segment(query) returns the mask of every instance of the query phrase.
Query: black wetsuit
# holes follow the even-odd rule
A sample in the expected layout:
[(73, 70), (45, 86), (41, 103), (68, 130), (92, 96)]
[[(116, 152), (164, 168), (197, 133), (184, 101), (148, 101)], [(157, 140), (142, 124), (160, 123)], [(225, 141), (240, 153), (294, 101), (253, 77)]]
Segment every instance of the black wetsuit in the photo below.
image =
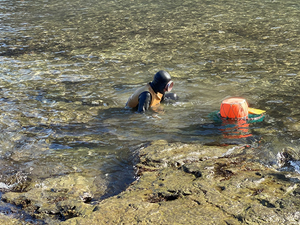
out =
[[(161, 101), (163, 101), (167, 99), (170, 99), (174, 100), (178, 99), (177, 95), (174, 93), (165, 93), (165, 88), (169, 81), (171, 81), (171, 77), (170, 74), (165, 71), (160, 71), (155, 74), (153, 81), (149, 83), (151, 87), (156, 94), (158, 92), (164, 95)], [(151, 97), (152, 99), (150, 92), (144, 91), (146, 92), (142, 92), (139, 96), (139, 102), (137, 111), (140, 112), (144, 112), (149, 109), (151, 101)]]

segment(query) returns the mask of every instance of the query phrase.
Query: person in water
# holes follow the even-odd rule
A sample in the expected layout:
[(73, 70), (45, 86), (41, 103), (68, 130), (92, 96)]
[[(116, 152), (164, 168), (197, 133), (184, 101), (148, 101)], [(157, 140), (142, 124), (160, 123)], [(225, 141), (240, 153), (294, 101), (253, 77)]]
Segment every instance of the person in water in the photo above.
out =
[(165, 71), (161, 70), (154, 75), (153, 81), (138, 89), (134, 92), (128, 100), (126, 104), (126, 106), (132, 108), (137, 109), (138, 112), (144, 112), (150, 108), (154, 106), (157, 106), (161, 102), (167, 99), (170, 99), (175, 100), (178, 98), (176, 94), (172, 93), (165, 93), (171, 91), (173, 87), (173, 82), (169, 73)]

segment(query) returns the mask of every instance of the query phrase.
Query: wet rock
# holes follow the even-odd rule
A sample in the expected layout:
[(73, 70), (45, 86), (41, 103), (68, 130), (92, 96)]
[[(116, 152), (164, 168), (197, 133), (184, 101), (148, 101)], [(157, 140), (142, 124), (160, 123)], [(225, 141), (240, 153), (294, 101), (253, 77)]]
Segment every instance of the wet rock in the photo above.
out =
[(200, 170), (199, 165), (196, 163), (192, 163), (194, 164), (186, 164), (182, 166), (183, 171), (187, 173), (191, 173), (192, 174), (197, 178), (202, 176), (202, 174)]
[(294, 149), (290, 147), (286, 148), (284, 148), (283, 151), (278, 153), (277, 155), (277, 159), (279, 167), (289, 166), (290, 165), (290, 161), (298, 161), (300, 160), (300, 156), (298, 152)]
[(103, 185), (103, 190), (99, 189), (100, 185), (96, 186), (93, 182), (95, 178), (88, 178), (75, 174), (54, 178), (50, 178), (43, 181), (32, 182), (27, 192), (7, 192), (2, 197), (3, 201), (22, 207), (28, 214), (36, 218), (43, 219), (48, 217), (66, 219), (74, 217), (74, 216), (87, 215), (93, 212), (95, 206), (86, 203), (92, 202), (93, 194), (94, 193), (98, 195), (104, 194), (105, 190), (105, 186)]
[(82, 204), (84, 203), (76, 199), (70, 199), (68, 200), (58, 202), (57, 207), (59, 211), (61, 216), (65, 219), (67, 219), (79, 216), (85, 216), (90, 214), (94, 211), (95, 207), (95, 206), (88, 204)]
[(140, 162), (138, 166), (141, 177), (136, 181), (125, 191), (118, 195), (107, 199), (99, 203), (94, 212), (84, 218), (76, 217), (61, 223), (66, 224), (84, 224), (88, 223), (95, 224), (200, 224), (204, 221), (208, 224), (300, 224), (300, 200), (298, 183), (299, 175), (280, 172), (262, 165), (256, 161), (250, 150), (241, 155), (241, 146), (234, 146), (220, 147), (182, 144), (170, 144), (163, 141), (159, 141), (140, 151)]
[(26, 193), (7, 192), (2, 196), (5, 201), (22, 206), (26, 212), (38, 218), (46, 218), (58, 216), (65, 221), (60, 224), (200, 224), (204, 221), (209, 224), (300, 224), (300, 207), (299, 174), (291, 172), (281, 172), (260, 164), (251, 147), (243, 146), (204, 146), (195, 144), (169, 143), (162, 141), (158, 141), (140, 151), (140, 161), (136, 166), (138, 173), (140, 177), (119, 195), (108, 198), (94, 205), (88, 204), (96, 193), (103, 190), (92, 182), (92, 178), (85, 178), (75, 174), (59, 178), (50, 178), (42, 182), (34, 184), (26, 188)]
[(24, 224), (24, 223), (16, 219), (9, 217), (11, 216), (5, 216), (7, 215), (0, 214), (0, 224), (3, 225), (20, 225)]
[(88, 203), (92, 201), (93, 195), (87, 192), (84, 192), (82, 196), (80, 196), (80, 198), (84, 203)]
[(28, 175), (28, 174), (20, 172), (16, 172), (18, 173), (12, 175), (6, 179), (7, 186), (10, 187), (5, 191), (11, 190), (19, 192), (25, 191), (30, 184), (31, 180), (31, 179)]

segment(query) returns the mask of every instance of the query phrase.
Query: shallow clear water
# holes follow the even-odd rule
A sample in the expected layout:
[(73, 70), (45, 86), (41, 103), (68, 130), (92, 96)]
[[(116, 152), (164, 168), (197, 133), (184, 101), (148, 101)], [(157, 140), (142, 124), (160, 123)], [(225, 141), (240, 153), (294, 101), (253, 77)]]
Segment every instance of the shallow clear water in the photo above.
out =
[[(10, 176), (18, 172), (35, 179), (39, 179), (76, 172), (85, 175), (105, 178), (110, 186), (107, 195), (117, 193), (134, 180), (133, 166), (135, 162), (135, 152), (152, 140), (165, 139), (169, 141), (194, 142), (206, 144), (254, 144), (263, 163), (275, 166), (277, 153), (288, 146), (299, 152), (299, 122), (300, 118), (298, 92), (300, 77), (298, 58), (300, 52), (299, 27), (300, 4), (293, 1), (222, 1), (196, 0), (190, 1), (130, 0), (124, 1), (68, 0), (34, 0), (22, 1), (0, 0), (0, 130), (0, 182), (7, 184)], [(162, 105), (160, 113), (151, 111), (141, 115), (124, 108), (126, 101), (136, 88), (152, 80), (153, 75), (160, 69), (168, 71), (176, 84), (173, 89), (180, 97), (179, 102)], [(250, 124), (246, 129), (244, 138), (227, 138), (224, 126), (211, 120), (210, 113), (219, 109), (221, 101), (228, 96), (245, 97), (252, 107), (268, 110), (263, 122)]]

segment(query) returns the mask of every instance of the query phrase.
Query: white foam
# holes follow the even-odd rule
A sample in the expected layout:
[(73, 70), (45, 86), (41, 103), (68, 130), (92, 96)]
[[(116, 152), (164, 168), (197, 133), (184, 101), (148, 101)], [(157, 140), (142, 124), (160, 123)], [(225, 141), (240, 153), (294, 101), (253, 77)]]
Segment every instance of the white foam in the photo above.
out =
[(295, 171), (300, 174), (300, 161), (290, 161), (290, 165), (294, 167)]
[(12, 185), (8, 185), (2, 182), (0, 182), (0, 189), (9, 189), (13, 186)]

